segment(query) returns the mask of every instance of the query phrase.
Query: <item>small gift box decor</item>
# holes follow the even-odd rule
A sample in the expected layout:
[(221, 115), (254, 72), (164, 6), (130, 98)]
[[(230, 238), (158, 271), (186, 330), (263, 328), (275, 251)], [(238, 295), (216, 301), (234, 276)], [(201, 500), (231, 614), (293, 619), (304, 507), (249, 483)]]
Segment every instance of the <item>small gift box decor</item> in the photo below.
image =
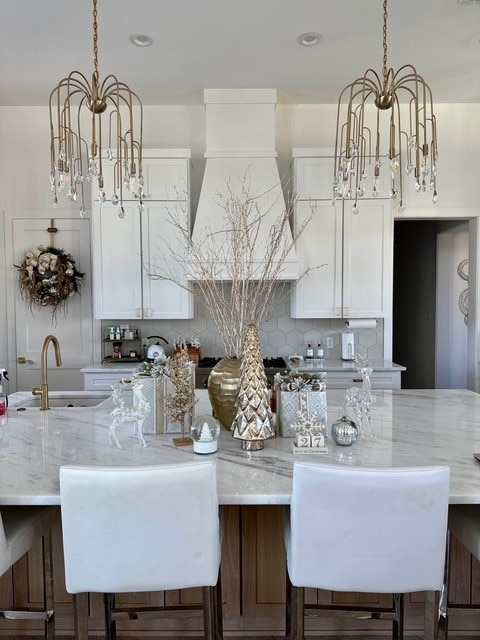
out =
[(322, 431), (325, 432), (325, 426), (327, 422), (327, 406), (325, 378), (325, 372), (312, 374), (293, 372), (282, 374), (277, 374), (275, 378), (277, 405), (277, 420), (279, 435), (283, 437), (294, 437), (297, 432), (293, 426), (298, 422), (300, 412), (307, 417), (315, 414), (318, 423), (322, 425)]
[[(135, 374), (135, 378), (141, 378), (144, 383), (143, 390), (151, 408), (144, 421), (143, 426), (143, 434), (167, 433), (176, 434), (182, 432), (182, 426), (179, 422), (172, 421), (168, 416), (165, 405), (165, 401), (168, 396), (174, 393), (174, 386), (171, 380), (168, 378), (166, 369), (167, 359), (159, 359), (152, 363), (141, 363), (137, 368)], [(194, 416), (194, 406), (189, 415), (188, 422), (192, 423)], [(192, 385), (194, 385), (194, 367), (192, 364)]]

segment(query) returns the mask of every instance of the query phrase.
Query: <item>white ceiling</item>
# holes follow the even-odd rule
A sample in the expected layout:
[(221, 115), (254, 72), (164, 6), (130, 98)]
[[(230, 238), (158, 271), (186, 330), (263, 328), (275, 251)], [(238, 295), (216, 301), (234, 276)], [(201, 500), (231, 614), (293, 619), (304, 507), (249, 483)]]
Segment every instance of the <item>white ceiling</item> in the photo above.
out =
[[(203, 88), (277, 88), (279, 103), (335, 103), (343, 87), (371, 66), (380, 73), (382, 61), (382, 0), (98, 0), (100, 78), (112, 73), (132, 87), (145, 105), (164, 104), (203, 104)], [(46, 105), (54, 85), (75, 68), (89, 77), (92, 71), (92, 6), (90, 0), (0, 0), (0, 105)], [(389, 0), (389, 66), (396, 68), (407, 63), (413, 64), (431, 87), (435, 102), (480, 102), (480, 3), (461, 4), (456, 0)], [(322, 43), (314, 47), (302, 47), (297, 44), (297, 36), (307, 31), (319, 31), (323, 37)], [(155, 43), (149, 48), (134, 47), (128, 39), (132, 33), (147, 33)]]

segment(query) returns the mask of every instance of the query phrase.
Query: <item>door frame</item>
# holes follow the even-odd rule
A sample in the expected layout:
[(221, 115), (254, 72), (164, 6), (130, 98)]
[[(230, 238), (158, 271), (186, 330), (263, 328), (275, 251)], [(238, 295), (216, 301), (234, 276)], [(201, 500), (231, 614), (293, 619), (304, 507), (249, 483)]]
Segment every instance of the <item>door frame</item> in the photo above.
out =
[[(445, 222), (449, 220), (465, 220), (469, 227), (469, 279), (468, 283), (469, 295), (469, 314), (467, 360), (467, 388), (476, 392), (480, 392), (479, 366), (479, 348), (480, 340), (479, 336), (480, 326), (480, 296), (478, 292), (478, 287), (480, 283), (480, 262), (479, 257), (480, 237), (479, 210), (472, 208), (451, 208), (433, 207), (426, 209), (410, 209), (402, 214), (394, 213), (394, 220), (424, 220)], [(385, 345), (391, 348), (393, 331), (392, 322), (392, 314), (387, 322), (389, 336), (385, 327)], [(393, 277), (393, 250), (392, 252), (392, 279)]]

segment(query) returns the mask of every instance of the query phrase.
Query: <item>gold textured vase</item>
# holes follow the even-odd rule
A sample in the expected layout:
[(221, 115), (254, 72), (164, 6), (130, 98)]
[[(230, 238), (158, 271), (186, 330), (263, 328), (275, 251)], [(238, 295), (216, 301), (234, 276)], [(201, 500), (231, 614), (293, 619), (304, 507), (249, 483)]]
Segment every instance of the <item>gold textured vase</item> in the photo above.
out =
[(230, 430), (232, 426), (234, 414), (234, 406), (236, 400), (240, 375), (241, 359), (224, 357), (215, 366), (212, 370), (208, 379), (208, 388), (209, 398), (215, 415), (225, 429)]

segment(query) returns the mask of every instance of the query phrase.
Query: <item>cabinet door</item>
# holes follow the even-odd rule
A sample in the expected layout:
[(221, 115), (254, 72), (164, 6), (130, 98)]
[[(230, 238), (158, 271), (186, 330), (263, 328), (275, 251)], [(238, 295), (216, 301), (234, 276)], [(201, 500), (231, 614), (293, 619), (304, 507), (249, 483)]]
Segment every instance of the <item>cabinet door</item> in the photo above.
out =
[(156, 263), (159, 269), (169, 269), (174, 279), (187, 283), (180, 265), (176, 261), (186, 255), (187, 247), (184, 247), (170, 219), (170, 214), (184, 225), (189, 224), (189, 215), (187, 205), (180, 203), (158, 203), (145, 204), (145, 210), (142, 216), (142, 238), (144, 270), (143, 275), (144, 317), (159, 319), (184, 319), (193, 317), (193, 294), (171, 281), (149, 277), (148, 273), (154, 271)]
[[(294, 186), (300, 200), (317, 199), (326, 199), (331, 200), (333, 196), (334, 150), (325, 149), (326, 155), (318, 157), (298, 157), (294, 159)], [(382, 158), (379, 186), (379, 191), (382, 198), (388, 197), (390, 190), (390, 172), (387, 158)], [(365, 194), (359, 203), (367, 199), (373, 199), (372, 191), (374, 167), (374, 161), (366, 166)], [(353, 206), (353, 199), (345, 201)]]
[[(189, 199), (188, 189), (189, 185), (189, 160), (185, 158), (152, 158), (144, 157), (142, 169), (144, 179), (143, 200), (151, 200), (172, 201)], [(104, 190), (108, 201), (114, 192), (113, 177), (113, 172), (105, 168), (110, 164), (108, 160), (104, 159)], [(134, 196), (128, 191), (123, 189), (123, 201), (134, 200)], [(116, 190), (119, 196), (119, 185)]]
[[(296, 243), (297, 258), (299, 262), (299, 272), (303, 273), (306, 269), (314, 267), (292, 288), (291, 309), (291, 316), (297, 318), (311, 318), (334, 317), (341, 314), (342, 266), (342, 224), (341, 205), (332, 206), (330, 202), (322, 201), (313, 204), (317, 211)], [(310, 212), (310, 202), (298, 201), (296, 208), (296, 224), (300, 224)]]
[(141, 283), (141, 250), (139, 216), (137, 203), (125, 204), (125, 219), (118, 218), (118, 207), (105, 204), (101, 206), (94, 205), (92, 212), (93, 237), (92, 241), (93, 253), (93, 283), (94, 317), (106, 319), (131, 319), (141, 317), (142, 300)]
[(389, 307), (391, 295), (391, 280), (389, 275), (391, 271), (391, 216), (389, 200), (362, 202), (358, 214), (353, 214), (351, 203), (343, 203), (344, 211), (343, 217), (344, 229), (343, 288), (343, 316), (348, 317), (383, 317)]

